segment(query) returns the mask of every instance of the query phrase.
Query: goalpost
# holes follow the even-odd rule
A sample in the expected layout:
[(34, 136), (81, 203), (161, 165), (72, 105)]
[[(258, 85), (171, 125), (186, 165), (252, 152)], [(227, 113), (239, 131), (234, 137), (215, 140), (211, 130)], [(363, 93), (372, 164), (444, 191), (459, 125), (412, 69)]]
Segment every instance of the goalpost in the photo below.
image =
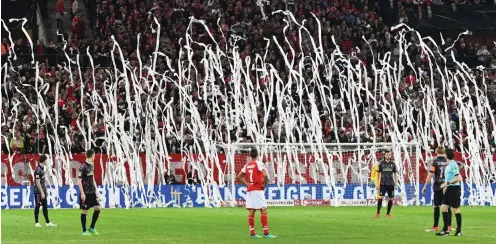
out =
[(226, 160), (228, 165), (229, 185), (234, 189), (239, 182), (234, 177), (249, 160), (249, 152), (253, 147), (259, 150), (259, 160), (264, 162), (269, 174), (269, 184), (265, 193), (269, 205), (282, 203), (292, 205), (366, 206), (376, 204), (376, 189), (370, 178), (370, 174), (373, 166), (381, 161), (386, 150), (391, 150), (394, 163), (398, 166), (399, 180), (399, 186), (395, 196), (395, 204), (406, 205), (420, 205), (419, 191), (419, 168), (422, 155), (418, 144), (407, 143), (273, 143), (238, 143), (229, 145), (226, 151)]

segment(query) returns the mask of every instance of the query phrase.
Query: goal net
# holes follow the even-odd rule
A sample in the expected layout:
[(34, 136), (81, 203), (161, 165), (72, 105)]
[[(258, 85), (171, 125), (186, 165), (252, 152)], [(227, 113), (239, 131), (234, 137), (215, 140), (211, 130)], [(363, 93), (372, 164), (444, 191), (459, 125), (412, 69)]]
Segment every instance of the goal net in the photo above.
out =
[[(373, 166), (381, 161), (385, 151), (390, 150), (394, 161), (399, 171), (399, 186), (395, 194), (395, 204), (406, 205), (419, 205), (419, 168), (421, 157), (420, 151), (416, 144), (394, 144), (390, 143), (362, 144), (319, 144), (305, 143), (295, 144), (273, 143), (259, 144), (251, 143), (232, 144), (227, 153), (228, 170), (232, 180), (229, 185), (233, 187), (232, 191), (241, 192), (246, 190), (234, 177), (250, 159), (249, 152), (252, 148), (258, 149), (260, 155), (259, 160), (264, 162), (269, 174), (269, 185), (265, 192), (268, 205), (296, 206), (303, 205), (359, 206), (376, 205), (376, 188), (370, 177)], [(243, 194), (238, 194), (236, 201), (243, 201)]]

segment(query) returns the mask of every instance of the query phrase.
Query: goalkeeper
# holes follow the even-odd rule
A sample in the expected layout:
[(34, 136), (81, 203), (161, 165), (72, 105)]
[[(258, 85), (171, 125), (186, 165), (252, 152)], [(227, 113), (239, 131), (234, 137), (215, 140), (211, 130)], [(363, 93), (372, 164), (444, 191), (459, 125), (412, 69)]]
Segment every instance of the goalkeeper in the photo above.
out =
[[(371, 173), (370, 178), (371, 185), (373, 185), (373, 187), (378, 186), (380, 186), (380, 178), (378, 178), (379, 163), (373, 165)], [(380, 191), (376, 191), (376, 195), (375, 200), (379, 200), (380, 198)]]

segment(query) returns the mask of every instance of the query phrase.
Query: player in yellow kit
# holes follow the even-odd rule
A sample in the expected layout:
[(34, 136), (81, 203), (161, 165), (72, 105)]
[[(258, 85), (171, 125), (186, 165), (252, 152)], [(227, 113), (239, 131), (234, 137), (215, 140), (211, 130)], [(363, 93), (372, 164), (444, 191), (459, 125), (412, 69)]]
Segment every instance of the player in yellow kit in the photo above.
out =
[[(377, 162), (372, 168), (370, 178), (371, 182), (375, 184), (373, 185), (380, 185), (380, 182), (379, 165)], [(376, 200), (379, 200), (381, 198), (380, 193), (380, 191), (376, 191)]]

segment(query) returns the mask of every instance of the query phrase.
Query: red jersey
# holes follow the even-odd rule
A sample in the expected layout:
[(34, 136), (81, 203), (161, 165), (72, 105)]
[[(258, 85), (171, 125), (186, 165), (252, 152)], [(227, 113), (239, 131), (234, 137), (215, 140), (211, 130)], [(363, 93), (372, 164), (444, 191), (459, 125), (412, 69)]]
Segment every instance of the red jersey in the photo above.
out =
[(241, 172), (245, 173), (246, 174), (245, 178), (248, 183), (248, 185), (247, 192), (254, 191), (259, 191), (263, 190), (262, 186), (263, 186), (264, 177), (263, 172), (265, 168), (265, 167), (262, 162), (256, 161), (251, 161), (245, 165), (242, 169)]

